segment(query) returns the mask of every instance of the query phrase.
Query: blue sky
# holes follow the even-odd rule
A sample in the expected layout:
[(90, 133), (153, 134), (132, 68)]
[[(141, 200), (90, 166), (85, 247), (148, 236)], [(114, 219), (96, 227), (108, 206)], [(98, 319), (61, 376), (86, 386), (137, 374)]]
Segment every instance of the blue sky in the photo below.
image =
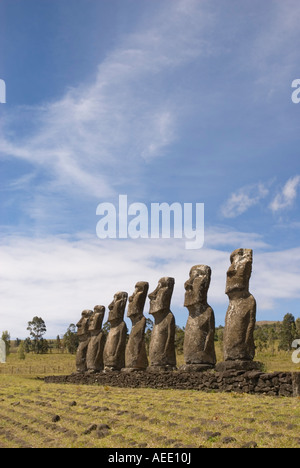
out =
[[(117, 290), (133, 291), (135, 282), (148, 279), (152, 290), (161, 276), (173, 276), (176, 280), (172, 308), (179, 326), (185, 326), (187, 311), (183, 308), (184, 284), (191, 266), (201, 263), (209, 264), (214, 271), (208, 300), (215, 311), (217, 325), (224, 323), (228, 300), (224, 293), (230, 252), (239, 247), (253, 248), (254, 256), (251, 290), (258, 303), (257, 320), (280, 320), (287, 311), (299, 318), (300, 288), (300, 225), (299, 214), (300, 192), (299, 141), (300, 105), (292, 102), (292, 82), (299, 77), (300, 4), (295, 0), (280, 1), (194, 0), (75, 0), (0, 0), (0, 79), (5, 80), (7, 89), (6, 104), (0, 104), (1, 226), (0, 308), (2, 329), (8, 329), (13, 337), (26, 335), (27, 322), (35, 315), (43, 316), (50, 336), (62, 335), (70, 323), (78, 319), (82, 310), (98, 304), (108, 305)], [(118, 203), (119, 194), (127, 194), (129, 203), (141, 202), (149, 206), (153, 202), (205, 203), (205, 244), (201, 250), (187, 251), (183, 239), (99, 240), (96, 235), (96, 207), (103, 202)]]

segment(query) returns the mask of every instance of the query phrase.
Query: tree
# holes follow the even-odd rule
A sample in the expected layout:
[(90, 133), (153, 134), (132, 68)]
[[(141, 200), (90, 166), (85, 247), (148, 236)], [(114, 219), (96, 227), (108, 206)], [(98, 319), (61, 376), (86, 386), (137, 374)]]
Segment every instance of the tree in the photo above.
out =
[(184, 327), (183, 329), (176, 325), (175, 336), (175, 347), (178, 354), (183, 354), (184, 336)]
[(224, 335), (224, 327), (220, 325), (220, 326), (215, 329), (215, 334), (214, 341), (219, 341), (217, 342), (223, 343)]
[(49, 344), (47, 340), (43, 338), (41, 338), (41, 340), (39, 342), (39, 346), (38, 346), (40, 355), (41, 354), (46, 354), (48, 352), (50, 348)]
[(55, 346), (54, 344), (56, 350), (61, 351), (62, 349), (62, 345), (61, 340), (59, 335), (58, 334), (55, 342)]
[(103, 325), (102, 330), (105, 336), (107, 336), (109, 333), (111, 327), (110, 322), (106, 321)]
[(268, 344), (269, 347), (272, 354), (273, 356), (275, 352), (275, 343), (277, 338), (277, 334), (276, 327), (272, 326), (271, 326), (269, 331)]
[(289, 313), (284, 316), (284, 318), (281, 327), (280, 335), (280, 339), (278, 349), (281, 350), (290, 351), (292, 348), (292, 343), (296, 336), (296, 330), (295, 319), (293, 315)]
[(6, 354), (7, 356), (10, 352), (10, 335), (8, 331), (4, 331), (2, 334), (2, 339), (5, 343), (6, 349)]
[(79, 343), (78, 337), (76, 331), (76, 327), (74, 324), (70, 324), (66, 332), (63, 337), (63, 344), (69, 353), (74, 354), (76, 353)]
[(25, 352), (25, 346), (24, 342), (20, 342), (18, 349), (18, 356), (20, 360), (25, 360), (26, 357)]
[(28, 324), (27, 330), (29, 330), (31, 338), (32, 338), (33, 342), (33, 351), (37, 353), (38, 354), (44, 353), (46, 348), (45, 349), (45, 344), (43, 338), (43, 336), (46, 332), (46, 326), (44, 321), (42, 318), (35, 316)]
[(14, 346), (18, 348), (21, 343), (21, 340), (18, 338), (16, 338)]
[(267, 348), (269, 335), (269, 330), (267, 326), (257, 326), (254, 332), (255, 345), (258, 350), (261, 351)]
[(295, 322), (296, 328), (297, 338), (300, 338), (300, 318), (297, 318)]
[(151, 333), (153, 329), (154, 323), (150, 318), (147, 318), (146, 321), (145, 338), (145, 344), (147, 353), (149, 353), (150, 342), (151, 338)]
[(26, 338), (24, 341), (24, 351), (25, 353), (29, 353), (31, 350), (31, 342), (30, 338)]

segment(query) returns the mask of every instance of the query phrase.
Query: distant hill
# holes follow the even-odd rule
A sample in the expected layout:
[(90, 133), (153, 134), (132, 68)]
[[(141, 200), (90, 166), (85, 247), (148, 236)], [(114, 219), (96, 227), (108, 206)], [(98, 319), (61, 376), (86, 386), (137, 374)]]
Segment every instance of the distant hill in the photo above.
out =
[(276, 324), (280, 324), (283, 322), (279, 321), (257, 321), (256, 324), (258, 326), (272, 325)]

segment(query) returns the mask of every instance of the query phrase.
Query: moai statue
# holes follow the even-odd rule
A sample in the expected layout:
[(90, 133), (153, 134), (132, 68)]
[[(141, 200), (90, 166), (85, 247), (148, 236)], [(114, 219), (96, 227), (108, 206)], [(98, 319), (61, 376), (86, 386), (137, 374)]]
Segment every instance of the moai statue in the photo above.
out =
[(187, 321), (184, 340), (184, 353), (185, 365), (181, 367), (181, 370), (190, 372), (206, 370), (215, 366), (216, 362), (216, 358), (214, 342), (215, 328), (215, 321), (214, 312), (207, 302), (207, 295), (211, 278), (211, 270), (209, 266), (203, 265), (196, 265), (190, 269), (190, 278), (186, 281), (185, 286), (186, 291), (185, 296), (184, 306), (188, 308), (189, 312), (189, 316)]
[(159, 280), (157, 288), (148, 296), (150, 300), (150, 309), (149, 313), (153, 315), (155, 323), (152, 331), (149, 352), (150, 364), (149, 371), (157, 371), (172, 370), (176, 369), (175, 338), (175, 320), (174, 316), (170, 310), (170, 305), (175, 282), (174, 278), (164, 277)]
[(125, 355), (125, 368), (122, 370), (127, 372), (134, 371), (145, 370), (148, 366), (148, 360), (146, 352), (145, 341), (144, 337), (146, 325), (146, 319), (143, 314), (144, 307), (149, 287), (149, 282), (138, 282), (135, 286), (135, 290), (132, 296), (129, 297), (129, 303), (127, 316), (129, 317), (132, 322), (132, 328), (126, 348)]
[(91, 316), (88, 329), (90, 337), (88, 346), (86, 359), (87, 369), (88, 373), (95, 373), (100, 372), (103, 368), (103, 354), (106, 338), (104, 333), (102, 329), (102, 325), (104, 317), (105, 311), (105, 306), (95, 306), (93, 315)]
[(114, 295), (114, 300), (109, 306), (109, 315), (108, 320), (111, 326), (105, 346), (103, 355), (104, 365), (104, 371), (118, 371), (125, 367), (125, 354), (127, 331), (126, 325), (123, 319), (128, 296), (127, 292), (119, 292)]
[(261, 369), (261, 364), (253, 361), (255, 354), (254, 331), (256, 320), (256, 301), (249, 291), (249, 283), (252, 270), (253, 252), (251, 249), (236, 249), (230, 256), (231, 265), (227, 272), (226, 294), (229, 296), (229, 306), (226, 314), (224, 336), (224, 362), (217, 365), (217, 370), (232, 369), (244, 370)]
[(89, 334), (89, 326), (90, 318), (94, 312), (91, 310), (84, 310), (81, 315), (81, 319), (77, 324), (77, 334), (79, 341), (79, 345), (77, 349), (76, 358), (76, 365), (77, 373), (83, 373), (87, 371), (86, 358), (90, 335)]

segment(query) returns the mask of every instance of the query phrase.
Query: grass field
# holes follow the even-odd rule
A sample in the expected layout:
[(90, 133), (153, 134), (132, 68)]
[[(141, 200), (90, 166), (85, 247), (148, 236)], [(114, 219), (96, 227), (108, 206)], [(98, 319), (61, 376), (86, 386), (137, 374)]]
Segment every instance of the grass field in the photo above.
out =
[[(8, 356), (6, 364), (0, 364), (0, 375), (2, 374), (32, 376), (41, 375), (69, 374), (75, 371), (75, 356), (65, 353), (53, 353), (37, 355), (32, 353), (26, 354), (26, 360), (20, 360), (16, 351)], [(264, 365), (264, 370), (267, 372), (284, 371), (289, 372), (295, 372), (300, 371), (300, 364), (297, 365), (291, 361), (292, 352), (280, 351), (272, 353), (270, 351), (256, 352), (255, 360), (262, 362)], [(222, 350), (220, 345), (217, 341), (216, 348), (217, 361), (219, 362), (223, 360)], [(184, 363), (184, 358), (182, 354), (177, 355), (177, 363), (178, 367)]]
[(11, 353), (7, 358), (6, 364), (0, 364), (0, 378), (2, 374), (14, 375), (33, 376), (64, 374), (70, 374), (76, 370), (75, 363), (75, 355), (57, 353), (36, 355), (31, 353), (26, 355), (26, 360), (19, 360), (17, 353)]
[[(300, 448), (300, 399), (249, 395), (245, 394), (205, 393), (195, 391), (140, 389), (122, 389), (110, 387), (45, 384), (42, 379), (43, 374), (68, 373), (74, 371), (74, 357), (66, 354), (56, 354), (39, 356), (27, 355), (25, 361), (18, 360), (17, 355), (11, 354), (8, 359), (8, 363), (0, 366), (0, 448), (28, 447), (73, 448), (90, 447), (111, 448), (136, 447), (161, 448), (216, 447)], [(280, 356), (265, 357), (266, 370), (300, 370), (291, 361), (290, 356), (285, 353)]]
[(300, 447), (300, 399), (232, 394), (205, 393), (193, 391), (138, 389), (123, 389), (106, 387), (46, 384), (31, 377), (7, 376), (2, 375), (0, 395), (0, 447), (68, 448), (93, 447), (121, 448), (126, 447), (172, 448), (187, 447), (288, 447), (293, 448)]

